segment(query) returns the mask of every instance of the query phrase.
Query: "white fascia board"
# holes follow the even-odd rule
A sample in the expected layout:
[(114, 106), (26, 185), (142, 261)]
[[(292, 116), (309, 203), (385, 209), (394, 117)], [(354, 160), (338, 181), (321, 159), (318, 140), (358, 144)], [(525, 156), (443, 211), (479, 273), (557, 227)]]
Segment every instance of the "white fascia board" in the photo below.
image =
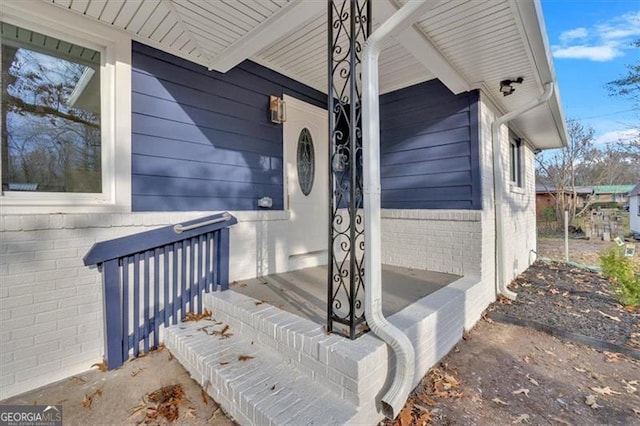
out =
[(297, 0), (289, 3), (273, 15), (268, 18), (226, 49), (211, 61), (208, 68), (225, 73), (243, 61), (251, 57), (291, 32), (306, 25), (327, 10), (327, 3), (323, 1), (307, 1)]
[[(468, 91), (472, 88), (467, 81), (458, 71), (442, 54), (438, 49), (421, 30), (412, 25), (404, 30), (393, 34), (391, 37), (399, 43), (409, 52), (415, 57), (415, 59), (434, 75), (455, 94)], [(380, 23), (384, 22), (395, 13), (398, 9), (392, 2), (392, 0), (379, 0), (374, 3), (375, 10), (374, 15), (375, 19)]]
[(568, 142), (568, 137), (566, 127), (566, 123), (563, 111), (550, 49), (541, 7), (539, 0), (509, 0), (510, 6), (514, 13), (516, 19), (520, 22), (525, 45), (529, 50), (532, 56), (533, 64), (541, 85), (548, 83), (554, 83), (554, 89), (553, 95), (547, 104), (551, 111), (554, 121), (562, 146), (566, 146)]

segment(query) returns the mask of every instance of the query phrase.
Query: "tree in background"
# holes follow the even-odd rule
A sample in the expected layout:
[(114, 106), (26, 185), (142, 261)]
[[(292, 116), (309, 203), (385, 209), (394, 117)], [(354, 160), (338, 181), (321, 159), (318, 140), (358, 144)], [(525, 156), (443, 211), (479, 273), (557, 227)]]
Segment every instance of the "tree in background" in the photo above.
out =
[[(626, 65), (627, 73), (618, 79), (607, 83), (606, 87), (612, 96), (626, 97), (633, 101), (636, 107), (640, 110), (640, 62)], [(633, 139), (628, 141), (620, 141), (619, 148), (633, 157), (636, 161), (640, 161), (640, 134)], [(636, 48), (640, 48), (640, 38), (633, 43)], [(640, 120), (637, 122), (635, 128), (640, 128)]]
[(546, 186), (554, 201), (557, 220), (561, 220), (565, 210), (569, 212), (569, 216), (572, 221), (577, 215), (577, 188), (581, 183), (579, 179), (594, 148), (593, 144), (594, 138), (594, 128), (586, 127), (577, 121), (569, 120), (567, 124), (569, 138), (567, 146), (536, 156), (537, 170), (537, 180), (541, 185)]

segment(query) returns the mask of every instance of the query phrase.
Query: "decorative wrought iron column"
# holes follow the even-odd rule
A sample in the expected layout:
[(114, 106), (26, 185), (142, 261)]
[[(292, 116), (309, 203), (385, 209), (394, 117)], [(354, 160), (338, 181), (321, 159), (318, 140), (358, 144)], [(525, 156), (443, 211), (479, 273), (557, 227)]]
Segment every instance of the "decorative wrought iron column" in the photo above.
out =
[(364, 311), (364, 248), (362, 148), (361, 115), (361, 80), (360, 69), (362, 46), (371, 31), (371, 0), (328, 0), (328, 100), (329, 122), (329, 207), (328, 282), (328, 331), (342, 334), (353, 339), (366, 330)]

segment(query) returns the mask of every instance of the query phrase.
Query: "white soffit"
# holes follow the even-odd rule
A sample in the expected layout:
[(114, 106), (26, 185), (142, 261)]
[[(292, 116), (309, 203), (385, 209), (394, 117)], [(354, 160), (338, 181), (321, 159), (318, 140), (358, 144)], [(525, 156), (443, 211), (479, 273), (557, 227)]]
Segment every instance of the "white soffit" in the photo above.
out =
[[(327, 87), (327, 1), (317, 0), (43, 0), (126, 31), (136, 40), (223, 73), (247, 58), (324, 92)], [(544, 84), (554, 78), (538, 0), (450, 0), (439, 2), (414, 25), (396, 34), (382, 49), (380, 64), (380, 87), (383, 94), (437, 77), (456, 94), (474, 87), (484, 90), (502, 112), (511, 111), (542, 94)], [(554, 95), (550, 103), (531, 111), (512, 123), (518, 132), (539, 148), (556, 147), (566, 143), (566, 131), (558, 96)], [(374, 0), (374, 27), (403, 4), (406, 0)], [(524, 83), (517, 86), (514, 94), (504, 98), (499, 90), (500, 80), (524, 77)]]

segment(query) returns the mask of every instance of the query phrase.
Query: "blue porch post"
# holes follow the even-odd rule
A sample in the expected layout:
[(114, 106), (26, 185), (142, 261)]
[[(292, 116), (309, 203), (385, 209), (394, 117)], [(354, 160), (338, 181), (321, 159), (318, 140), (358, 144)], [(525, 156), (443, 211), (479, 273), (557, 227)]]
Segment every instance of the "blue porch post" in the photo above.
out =
[(123, 364), (123, 343), (122, 310), (119, 268), (119, 259), (114, 259), (102, 263), (102, 271), (104, 299), (105, 335), (105, 355), (108, 369), (117, 368)]
[(229, 287), (229, 229), (225, 228), (220, 230), (220, 238), (218, 248), (216, 255), (216, 263), (218, 283), (221, 287), (221, 290), (227, 290)]

